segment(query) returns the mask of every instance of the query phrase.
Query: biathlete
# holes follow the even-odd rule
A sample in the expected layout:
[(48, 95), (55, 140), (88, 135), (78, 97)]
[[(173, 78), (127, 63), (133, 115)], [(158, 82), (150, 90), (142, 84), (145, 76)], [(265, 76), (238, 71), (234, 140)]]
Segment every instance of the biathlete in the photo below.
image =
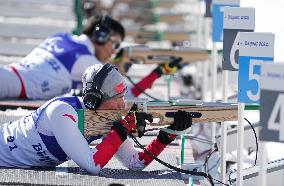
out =
[(81, 89), (82, 87), (81, 78), (86, 68), (95, 64), (103, 64), (109, 61), (109, 60), (119, 46), (120, 42), (125, 38), (125, 31), (122, 25), (117, 21), (108, 16), (97, 16), (89, 19), (82, 32), (79, 36), (66, 33), (58, 33), (46, 39), (29, 54), (18, 63), (14, 63), (0, 67), (0, 77), (1, 81), (0, 86), (0, 98), (50, 99), (57, 96), (70, 92), (71, 89)]
[[(115, 109), (119, 110), (125, 107), (124, 100), (124, 96), (126, 92), (126, 86), (124, 78), (112, 65), (107, 64), (103, 65), (98, 64), (92, 66), (87, 69), (82, 78), (83, 86), (83, 97), (78, 97), (74, 96), (68, 97), (61, 97), (55, 98), (49, 101), (32, 113), (14, 122), (2, 124), (0, 127), (0, 166), (5, 167), (13, 167), (28, 168), (36, 166), (39, 167), (54, 167), (70, 159), (72, 159), (77, 165), (91, 173), (96, 174), (104, 167), (114, 155), (128, 168), (134, 170), (141, 170), (151, 163), (153, 159), (143, 150), (136, 149), (132, 140), (126, 136), (138, 130), (140, 138), (144, 133), (146, 121), (152, 122), (152, 116), (146, 113), (131, 111), (121, 120), (115, 121), (108, 135), (104, 136), (94, 136), (87, 138), (84, 137), (78, 128), (78, 117), (76, 109), (89, 109), (93, 110), (102, 109)], [(168, 144), (170, 144), (177, 136), (161, 130), (155, 139), (154, 139), (144, 148), (155, 156), (158, 156)], [(182, 131), (191, 126), (190, 118), (187, 112), (179, 111), (174, 114), (174, 123), (167, 128), (173, 130)], [(89, 143), (94, 140), (102, 137), (102, 141), (94, 147), (90, 147)]]

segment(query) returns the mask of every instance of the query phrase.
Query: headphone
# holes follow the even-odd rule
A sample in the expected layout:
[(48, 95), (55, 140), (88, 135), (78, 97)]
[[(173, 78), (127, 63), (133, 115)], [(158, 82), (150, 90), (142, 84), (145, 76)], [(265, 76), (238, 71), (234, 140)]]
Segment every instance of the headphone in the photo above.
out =
[(99, 22), (95, 27), (92, 33), (92, 40), (96, 43), (100, 45), (102, 45), (106, 43), (110, 38), (111, 34), (110, 26), (112, 22), (112, 18), (109, 16), (106, 15), (101, 17)]
[[(104, 94), (101, 90), (101, 86), (102, 86), (105, 79), (108, 75), (114, 68), (115, 67), (109, 64), (105, 64), (102, 68), (93, 78), (92, 82), (86, 82), (85, 86), (83, 89), (83, 101), (85, 105), (88, 109), (95, 110), (101, 104)], [(91, 84), (91, 86), (88, 86), (88, 84)]]

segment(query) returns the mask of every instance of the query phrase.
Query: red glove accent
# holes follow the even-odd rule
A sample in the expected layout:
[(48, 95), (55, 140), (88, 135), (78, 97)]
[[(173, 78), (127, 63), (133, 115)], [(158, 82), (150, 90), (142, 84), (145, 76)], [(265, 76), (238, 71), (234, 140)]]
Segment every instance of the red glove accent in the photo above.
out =
[[(164, 149), (167, 145), (166, 144), (162, 144), (157, 138), (155, 139), (149, 144), (144, 148), (151, 153), (153, 155), (157, 157)], [(146, 166), (150, 164), (153, 160), (150, 156), (145, 153), (145, 151), (141, 151), (143, 152), (138, 153), (139, 157), (139, 160), (142, 161), (144, 160), (144, 165)]]
[(93, 155), (93, 159), (94, 163), (97, 167), (98, 164), (102, 169), (104, 167), (117, 151), (120, 146), (122, 143), (122, 142), (119, 136), (115, 130), (111, 130), (111, 132), (103, 139), (101, 143), (96, 146), (97, 152)]
[(162, 73), (167, 75), (170, 74), (174, 74), (177, 70), (177, 66), (170, 67), (169, 63), (166, 63), (162, 65), (161, 66)]
[(134, 96), (136, 97), (138, 96), (148, 88), (150, 88), (155, 80), (159, 78), (161, 75), (159, 74), (155, 71), (152, 72), (147, 76), (140, 81), (133, 87), (132, 87), (131, 91)]
[(135, 112), (131, 112), (130, 114), (126, 115), (124, 119), (120, 120), (119, 123), (123, 124), (130, 134), (131, 133), (136, 132), (136, 125), (137, 121), (136, 117)]

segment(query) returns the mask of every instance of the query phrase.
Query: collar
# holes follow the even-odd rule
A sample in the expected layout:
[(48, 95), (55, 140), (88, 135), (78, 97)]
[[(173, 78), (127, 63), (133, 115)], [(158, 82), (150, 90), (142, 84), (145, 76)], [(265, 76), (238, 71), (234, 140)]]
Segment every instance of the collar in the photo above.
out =
[(79, 100), (83, 109), (85, 110), (86, 109), (85, 105), (83, 101), (83, 97), (79, 96), (81, 97), (77, 97)]

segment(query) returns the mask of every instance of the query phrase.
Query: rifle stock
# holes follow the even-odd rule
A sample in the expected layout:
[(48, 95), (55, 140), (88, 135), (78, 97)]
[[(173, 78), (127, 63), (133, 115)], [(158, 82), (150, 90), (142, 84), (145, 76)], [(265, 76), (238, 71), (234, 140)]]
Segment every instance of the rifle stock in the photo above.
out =
[(183, 63), (190, 63), (200, 61), (204, 61), (208, 59), (208, 54), (207, 50), (199, 49), (188, 48), (170, 49), (154, 49), (146, 48), (134, 47), (132, 48), (128, 48), (128, 49), (124, 51), (124, 54), (122, 58), (122, 61), (137, 61), (143, 64), (156, 64), (165, 63), (165, 58), (170, 57), (180, 57), (183, 59)]
[[(173, 122), (173, 117), (166, 117), (166, 113), (172, 112), (176, 112), (178, 110), (183, 110), (189, 112), (193, 112), (200, 113), (201, 117), (193, 117), (191, 122), (198, 122), (202, 123), (207, 122), (213, 122), (232, 121), (237, 120), (237, 105), (225, 104), (215, 104), (217, 105), (187, 106), (147, 106), (147, 113), (150, 113), (154, 118), (154, 123), (147, 123), (151, 126), (156, 126), (163, 127), (169, 125)], [(97, 110), (96, 112), (89, 110), (85, 110), (83, 118), (83, 130), (84, 136), (100, 135), (104, 135), (108, 134), (111, 129), (113, 122), (120, 119), (128, 113), (128, 110), (119, 110), (121, 111), (113, 110)], [(196, 116), (200, 116), (199, 114), (195, 115)]]

